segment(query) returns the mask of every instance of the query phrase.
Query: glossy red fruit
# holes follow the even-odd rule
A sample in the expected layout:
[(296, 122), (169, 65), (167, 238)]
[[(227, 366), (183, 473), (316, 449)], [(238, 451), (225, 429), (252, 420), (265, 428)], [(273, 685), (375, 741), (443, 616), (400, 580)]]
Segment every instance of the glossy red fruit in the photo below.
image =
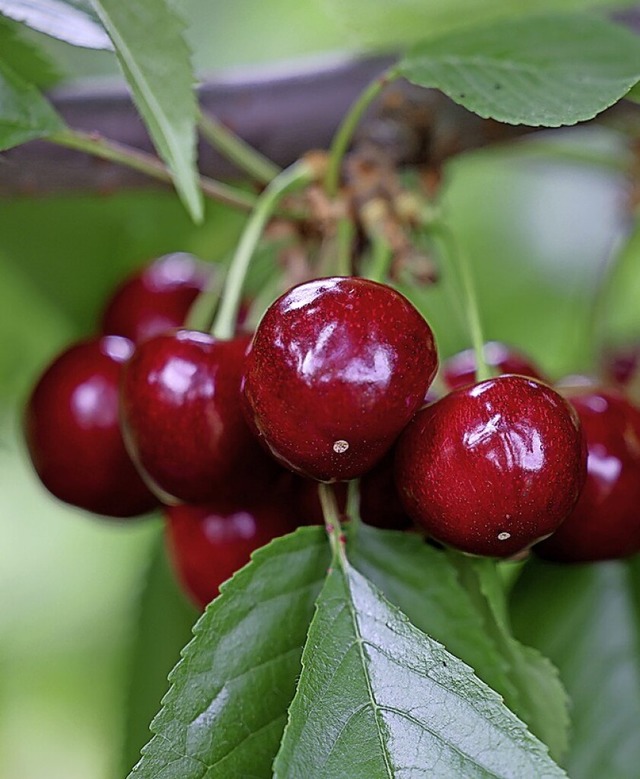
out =
[(102, 317), (102, 333), (126, 336), (137, 344), (169, 329), (183, 326), (190, 308), (196, 298), (206, 287), (213, 273), (212, 267), (185, 253), (164, 255), (130, 276), (120, 285), (107, 304)]
[(292, 288), (270, 306), (258, 327), (247, 360), (243, 389), (251, 420), (273, 454), (286, 465), (302, 475), (323, 481), (347, 480), (365, 473), (379, 461), (423, 402), (428, 387), (437, 369), (437, 354), (430, 326), (406, 298), (387, 286), (361, 278), (339, 277), (314, 280)]
[(101, 515), (116, 517), (132, 517), (146, 512), (157, 506), (157, 501), (142, 481), (125, 449), (118, 422), (118, 385), (123, 365), (133, 353), (134, 345), (126, 339), (112, 335), (79, 343), (66, 350), (47, 368), (36, 385), (26, 406), (25, 433), (28, 450), (35, 469), (45, 487), (60, 500)]
[[(497, 374), (515, 374), (543, 380), (545, 379), (538, 367), (531, 362), (528, 357), (511, 347), (499, 342), (492, 341), (484, 344), (484, 354), (486, 362)], [(444, 361), (442, 368), (444, 382), (451, 389), (455, 389), (476, 383), (476, 363), (474, 349), (469, 349), (461, 352)]]
[(179, 330), (157, 336), (142, 343), (124, 370), (121, 385), (121, 412), (126, 444), (132, 457), (163, 502), (184, 502), (198, 504), (236, 494), (247, 496), (261, 492), (278, 471), (277, 465), (260, 446), (248, 427), (240, 405), (240, 383), (250, 336), (244, 335), (224, 342), (202, 332)]
[(602, 365), (604, 380), (623, 388), (628, 386), (637, 375), (640, 364), (640, 346), (637, 344), (631, 344), (617, 348), (605, 350), (602, 360)]
[(535, 552), (544, 559), (566, 562), (588, 562), (626, 557), (640, 551), (640, 413), (620, 392), (595, 387), (571, 392), (569, 398), (581, 420), (588, 447), (587, 480), (575, 509), (552, 536), (534, 548)]
[(170, 557), (178, 576), (185, 590), (201, 609), (217, 595), (221, 584), (240, 568), (249, 562), (251, 553), (276, 537), (292, 532), (298, 526), (289, 504), (278, 498), (270, 498), (265, 501), (247, 506), (242, 501), (220, 502), (207, 506), (180, 505), (168, 508), (166, 512), (166, 541)]
[(454, 391), (420, 412), (409, 425), (397, 444), (396, 483), (407, 512), (431, 536), (442, 543), (472, 554), (509, 557), (551, 534), (568, 515), (575, 505), (586, 476), (586, 449), (576, 413), (567, 401), (544, 383), (518, 376), (506, 375)]

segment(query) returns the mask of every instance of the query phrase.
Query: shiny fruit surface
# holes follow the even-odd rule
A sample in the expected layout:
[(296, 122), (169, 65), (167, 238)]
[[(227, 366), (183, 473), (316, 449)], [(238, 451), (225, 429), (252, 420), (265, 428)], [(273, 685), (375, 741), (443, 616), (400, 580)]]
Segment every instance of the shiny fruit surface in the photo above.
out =
[(275, 457), (299, 474), (323, 481), (348, 480), (363, 474), (379, 461), (423, 402), (437, 368), (437, 354), (433, 335), (427, 322), (406, 298), (387, 286), (361, 278), (335, 277), (306, 282), (288, 291), (270, 306), (258, 327), (248, 356), (243, 388), (249, 418)]
[(535, 553), (546, 559), (562, 562), (589, 562), (627, 557), (640, 551), (640, 412), (618, 391), (598, 387), (570, 394), (569, 398), (581, 420), (588, 447), (587, 479), (576, 507), (566, 520), (552, 536), (534, 548)]
[(259, 493), (278, 470), (276, 463), (264, 452), (247, 426), (240, 404), (240, 385), (246, 350), (250, 338), (247, 334), (224, 342), (202, 332), (179, 330), (154, 337), (140, 345), (124, 371), (121, 386), (121, 411), (126, 444), (133, 458), (163, 502), (205, 503), (227, 495)]
[(575, 505), (586, 476), (586, 449), (576, 413), (567, 401), (545, 384), (519, 376), (506, 375), (454, 391), (420, 412), (409, 425), (397, 444), (396, 483), (407, 513), (434, 539), (460, 550), (478, 555), (511, 557), (555, 531)]
[(197, 297), (206, 287), (214, 269), (187, 253), (175, 253), (162, 256), (124, 280), (107, 303), (102, 317), (102, 333), (120, 335), (139, 343), (172, 328), (182, 327), (191, 306)]
[(241, 501), (221, 502), (205, 506), (180, 505), (166, 508), (166, 543), (172, 563), (185, 590), (196, 604), (202, 608), (217, 595), (221, 584), (240, 568), (249, 562), (251, 553), (276, 537), (292, 532), (297, 525), (290, 506), (282, 501), (272, 498), (246, 507)]
[(60, 500), (98, 514), (115, 517), (129, 517), (147, 512), (156, 506), (157, 501), (144, 484), (125, 449), (118, 421), (118, 385), (123, 366), (133, 353), (134, 345), (128, 340), (114, 335), (77, 343), (57, 357), (41, 376), (27, 403), (25, 417), (25, 433), (28, 450), (36, 472), (47, 489)]

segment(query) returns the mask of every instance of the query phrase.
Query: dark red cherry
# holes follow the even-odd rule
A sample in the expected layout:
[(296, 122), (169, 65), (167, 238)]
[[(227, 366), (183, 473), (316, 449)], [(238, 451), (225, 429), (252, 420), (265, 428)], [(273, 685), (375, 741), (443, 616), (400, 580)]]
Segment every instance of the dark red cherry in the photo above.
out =
[(436, 540), (468, 553), (509, 558), (552, 533), (568, 515), (575, 505), (586, 476), (586, 449), (576, 413), (568, 402), (547, 385), (521, 376), (504, 375), (453, 392), (418, 413), (397, 443), (396, 480), (401, 498), (409, 515)]
[(588, 447), (587, 480), (575, 509), (552, 536), (533, 549), (541, 558), (563, 562), (588, 562), (625, 557), (640, 552), (640, 413), (620, 392), (594, 387), (570, 392), (569, 398), (580, 418)]
[[(484, 354), (487, 365), (499, 374), (515, 374), (543, 380), (545, 379), (538, 367), (531, 362), (528, 357), (511, 347), (499, 342), (492, 341), (484, 344)], [(451, 389), (455, 389), (476, 383), (476, 363), (474, 349), (469, 349), (461, 352), (444, 361), (442, 367), (443, 378), (446, 385)]]
[(346, 480), (362, 475), (380, 460), (422, 403), (437, 368), (437, 354), (431, 329), (411, 303), (392, 288), (362, 278), (339, 277), (314, 280), (292, 288), (270, 306), (260, 323), (248, 355), (243, 387), (250, 418), (273, 454), (286, 465), (302, 475), (323, 481)]
[(133, 352), (134, 346), (129, 340), (114, 335), (78, 343), (65, 351), (48, 367), (39, 380), (26, 406), (25, 433), (28, 450), (35, 469), (45, 487), (60, 500), (98, 514), (115, 517), (129, 517), (147, 512), (157, 505), (157, 501), (142, 481), (125, 449), (118, 422), (118, 385), (123, 365)]
[(135, 462), (164, 502), (204, 503), (237, 493), (245, 496), (260, 492), (279, 469), (261, 447), (247, 426), (240, 404), (240, 384), (249, 334), (223, 341), (201, 332), (179, 330), (157, 336), (140, 344), (124, 371), (121, 386), (121, 411), (126, 444)]
[(620, 387), (627, 387), (630, 383), (637, 375), (640, 364), (640, 345), (636, 344), (630, 344), (613, 349), (611, 348), (606, 350), (602, 359), (602, 370), (605, 381), (609, 382)]
[(169, 329), (183, 326), (190, 308), (196, 298), (206, 287), (213, 273), (212, 267), (185, 253), (175, 253), (160, 257), (144, 268), (134, 273), (121, 284), (106, 305), (102, 320), (102, 333), (125, 336), (138, 343)]
[(166, 510), (166, 541), (170, 557), (179, 578), (185, 590), (201, 609), (218, 594), (219, 586), (249, 561), (251, 553), (276, 537), (289, 533), (296, 529), (297, 523), (290, 504), (274, 496), (248, 507), (243, 501), (219, 502), (206, 506), (183, 505), (171, 507)]

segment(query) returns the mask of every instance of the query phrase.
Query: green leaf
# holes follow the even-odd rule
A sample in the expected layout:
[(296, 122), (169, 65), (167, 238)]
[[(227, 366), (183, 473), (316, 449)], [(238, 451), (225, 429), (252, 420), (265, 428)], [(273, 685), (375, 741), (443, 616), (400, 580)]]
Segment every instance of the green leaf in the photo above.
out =
[(416, 45), (399, 64), (401, 73), (416, 84), (440, 89), (455, 101), (481, 116), (512, 124), (552, 127), (577, 123), (591, 118), (620, 99), (640, 78), (640, 38), (622, 27), (596, 17), (577, 14), (541, 16), (499, 22), (489, 26), (456, 32)]
[(63, 129), (64, 125), (63, 121), (37, 89), (14, 73), (12, 69), (0, 59), (0, 152), (31, 140), (45, 137)]
[(0, 50), (3, 59), (19, 77), (37, 87), (43, 89), (51, 86), (61, 78), (53, 63), (39, 47), (29, 42), (19, 34), (19, 26), (0, 16)]
[(133, 98), (149, 131), (158, 152), (171, 170), (177, 191), (195, 222), (201, 222), (203, 217), (203, 202), (196, 166), (196, 131), (197, 105), (194, 90), (194, 81), (189, 50), (184, 38), (184, 24), (164, 0), (138, 0), (134, 3), (124, 3), (120, 0), (93, 0), (94, 6), (115, 47), (117, 56), (132, 91)]
[(569, 755), (564, 762), (571, 779), (626, 779), (637, 776), (640, 759), (640, 741), (637, 736), (640, 717), (640, 645), (638, 639), (639, 613), (633, 593), (634, 587), (629, 568), (636, 565), (617, 562), (588, 565), (553, 565), (533, 559), (528, 563), (511, 594), (511, 612), (516, 635), (548, 655), (558, 667), (572, 702), (572, 736)]
[(349, 547), (349, 555), (355, 567), (375, 584), (393, 604), (404, 612), (415, 626), (445, 646), (448, 651), (472, 667), (482, 680), (501, 695), (507, 704), (550, 749), (556, 760), (566, 752), (568, 733), (567, 698), (555, 668), (536, 651), (522, 645), (514, 639), (507, 621), (504, 594), (494, 563), (436, 550), (416, 535), (375, 529), (362, 524)]
[(141, 750), (150, 738), (149, 724), (160, 707), (160, 703), (169, 686), (168, 675), (179, 659), (180, 651), (192, 636), (192, 626), (198, 616), (198, 610), (189, 603), (178, 585), (167, 559), (162, 534), (154, 547), (149, 567), (146, 571), (138, 605), (137, 628), (132, 647), (127, 694), (127, 705), (122, 762), (123, 772), (128, 772), (139, 759)]
[(23, 23), (35, 30), (76, 46), (95, 49), (112, 49), (111, 41), (91, 7), (89, 0), (0, 0), (0, 13), (10, 18)]
[(143, 758), (130, 775), (132, 779), (202, 779), (203, 775), (226, 777), (269, 777), (286, 722), (287, 710), (293, 697), (301, 667), (300, 659), (314, 605), (330, 560), (329, 547), (323, 527), (303, 527), (293, 534), (276, 540), (254, 554), (252, 561), (223, 586), (219, 597), (211, 603), (194, 628), (195, 637), (184, 651), (182, 660), (171, 674), (172, 686), (164, 701), (163, 709), (152, 723), (154, 737), (143, 751)]
[(335, 562), (321, 593), (303, 655), (303, 669), (280, 751), (273, 768), (276, 779), (307, 777), (371, 779), (411, 776), (438, 777), (516, 777), (520, 779), (565, 776), (549, 758), (546, 749), (504, 705), (498, 696), (473, 675), (472, 670), (419, 630), (368, 581), (344, 560)]
[(632, 5), (634, 0), (538, 0), (535, 4), (517, 3), (512, 0), (446, 0), (393, 0), (320, 0), (321, 5), (359, 41), (371, 47), (397, 48), (399, 44), (404, 45), (437, 37), (455, 30), (473, 28), (507, 18), (527, 17), (534, 13), (557, 12), (568, 12), (593, 8), (612, 8)]

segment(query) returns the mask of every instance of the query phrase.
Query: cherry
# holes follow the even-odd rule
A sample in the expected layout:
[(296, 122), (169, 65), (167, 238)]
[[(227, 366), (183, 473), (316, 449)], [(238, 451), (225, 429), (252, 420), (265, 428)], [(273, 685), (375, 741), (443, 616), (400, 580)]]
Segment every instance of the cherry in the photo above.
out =
[(291, 289), (272, 304), (259, 324), (247, 360), (243, 386), (248, 416), (275, 457), (299, 474), (323, 481), (346, 480), (357, 477), (379, 461), (420, 406), (437, 368), (437, 352), (429, 325), (407, 299), (389, 287), (362, 278), (338, 277), (309, 281)]
[(240, 568), (249, 562), (251, 553), (274, 538), (293, 531), (298, 524), (289, 503), (278, 497), (272, 497), (249, 506), (241, 500), (218, 502), (207, 506), (180, 505), (166, 509), (166, 542), (171, 560), (185, 590), (199, 607), (204, 608), (208, 602), (217, 596), (221, 584)]
[(128, 340), (115, 335), (90, 340), (73, 345), (54, 360), (39, 379), (27, 403), (25, 419), (25, 433), (28, 450), (35, 469), (44, 486), (60, 500), (98, 514), (115, 517), (128, 517), (145, 513), (156, 506), (157, 501), (144, 484), (125, 450), (118, 422), (118, 384), (123, 365), (133, 352), (135, 346)]
[(160, 257), (147, 266), (128, 277), (118, 288), (105, 307), (102, 319), (102, 333), (125, 336), (138, 343), (172, 328), (181, 327), (184, 323), (190, 308), (196, 298), (206, 287), (212, 275), (213, 269), (191, 255), (184, 253), (175, 253)]
[(575, 509), (555, 533), (544, 542), (534, 547), (534, 551), (545, 559), (566, 562), (588, 562), (625, 557), (640, 552), (640, 413), (621, 393), (614, 390), (593, 387), (573, 390), (567, 393), (581, 420), (588, 447), (587, 480)]
[(616, 349), (610, 349), (605, 352), (602, 361), (603, 372), (605, 379), (615, 385), (627, 388), (637, 374), (640, 361), (640, 346), (637, 344), (630, 344)]
[(223, 341), (202, 332), (179, 330), (156, 336), (141, 344), (124, 370), (121, 385), (121, 410), (126, 444), (134, 460), (163, 502), (203, 503), (236, 493), (245, 495), (261, 491), (279, 469), (268, 454), (264, 452), (247, 426), (240, 404), (240, 385), (249, 335)]
[(454, 391), (418, 413), (397, 443), (396, 480), (401, 498), (409, 515), (438, 541), (469, 553), (501, 557), (512, 556), (552, 533), (568, 515), (576, 503), (586, 475), (586, 449), (577, 415), (568, 402), (547, 385), (521, 376), (505, 375)]
[[(542, 373), (527, 357), (513, 348), (499, 342), (492, 341), (484, 344), (484, 355), (487, 365), (500, 374), (516, 374), (544, 380)], [(455, 389), (476, 383), (476, 361), (473, 349), (467, 349), (453, 356), (444, 362), (442, 367), (444, 383), (451, 389)]]

